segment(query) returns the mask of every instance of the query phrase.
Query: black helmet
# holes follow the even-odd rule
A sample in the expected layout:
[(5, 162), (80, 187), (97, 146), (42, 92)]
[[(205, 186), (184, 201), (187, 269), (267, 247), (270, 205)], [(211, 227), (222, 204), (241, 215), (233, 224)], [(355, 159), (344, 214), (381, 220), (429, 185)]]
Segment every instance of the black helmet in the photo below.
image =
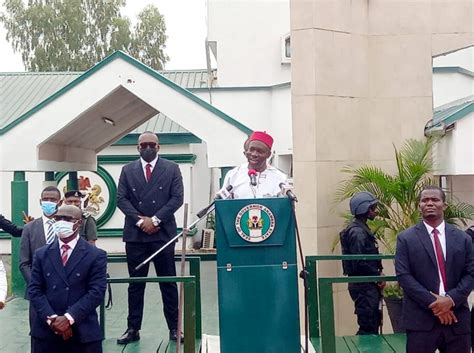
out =
[(354, 216), (366, 214), (371, 206), (376, 205), (378, 202), (374, 195), (369, 192), (364, 191), (354, 194), (350, 201), (350, 211)]

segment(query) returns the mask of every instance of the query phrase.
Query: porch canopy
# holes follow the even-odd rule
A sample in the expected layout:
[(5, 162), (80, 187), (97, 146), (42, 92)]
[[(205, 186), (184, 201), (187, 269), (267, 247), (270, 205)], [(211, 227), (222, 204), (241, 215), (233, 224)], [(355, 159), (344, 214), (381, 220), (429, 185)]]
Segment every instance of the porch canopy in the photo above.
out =
[(115, 52), (17, 119), (8, 123), (0, 128), (0, 171), (64, 171), (97, 170), (97, 153), (129, 133), (146, 121), (160, 112), (207, 143), (208, 167), (232, 166), (241, 162), (241, 145), (251, 130), (250, 129), (150, 68), (122, 52)]

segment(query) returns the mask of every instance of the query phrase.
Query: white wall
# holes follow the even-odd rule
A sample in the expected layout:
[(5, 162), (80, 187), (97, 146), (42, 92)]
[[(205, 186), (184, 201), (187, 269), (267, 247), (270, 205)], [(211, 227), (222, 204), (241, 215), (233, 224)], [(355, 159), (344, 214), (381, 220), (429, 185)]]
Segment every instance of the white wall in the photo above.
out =
[(437, 72), (433, 76), (433, 102), (435, 108), (451, 102), (474, 94), (474, 77), (472, 77), (458, 73)]
[[(454, 130), (448, 132), (441, 140), (435, 148), (436, 154), (436, 169), (435, 174), (440, 175), (474, 175), (474, 113), (470, 113), (470, 114), (457, 121)], [(474, 189), (474, 185), (470, 186)]]
[(448, 66), (460, 66), (468, 70), (474, 71), (474, 47), (470, 47), (462, 50), (445, 55), (433, 58), (433, 67)]
[[(210, 179), (210, 170), (207, 166), (206, 149), (205, 144), (195, 144), (191, 145), (165, 145), (161, 146), (160, 153), (165, 154), (177, 154), (192, 153), (197, 156), (195, 164), (178, 164), (183, 175), (184, 191), (184, 202), (189, 203), (189, 213), (188, 224), (194, 221), (196, 213), (201, 209), (208, 204), (211, 184)], [(25, 177), (28, 182), (29, 214), (36, 218), (41, 216), (41, 212), (39, 201), (41, 190), (45, 187), (44, 176), (43, 172), (32, 173), (28, 172)], [(11, 192), (10, 187), (13, 176), (13, 172), (0, 172), (0, 213), (11, 219)], [(121, 238), (103, 238), (98, 240), (98, 246), (110, 252), (121, 252), (125, 250)], [(132, 155), (137, 154), (136, 146), (112, 146), (103, 150), (100, 155)], [(109, 221), (101, 227), (105, 229), (123, 228), (124, 220), (124, 214), (117, 208)], [(122, 166), (122, 165), (111, 164), (101, 165), (111, 175), (117, 186)], [(0, 253), (7, 253), (11, 252), (9, 239), (0, 240)], [(183, 206), (175, 214), (178, 227), (182, 227), (183, 223)], [(190, 242), (189, 246), (193, 246)]]
[(290, 81), (290, 65), (281, 63), (281, 38), (290, 32), (289, 0), (262, 1), (222, 0), (207, 0), (208, 41), (217, 41), (217, 57), (218, 81), (220, 86), (242, 86), (271, 85)]

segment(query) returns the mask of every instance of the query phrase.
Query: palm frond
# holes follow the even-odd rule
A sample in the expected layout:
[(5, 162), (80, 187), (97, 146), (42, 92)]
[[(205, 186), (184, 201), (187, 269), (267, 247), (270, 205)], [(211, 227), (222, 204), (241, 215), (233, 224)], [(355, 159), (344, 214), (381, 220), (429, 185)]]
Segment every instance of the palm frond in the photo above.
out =
[[(395, 253), (396, 237), (400, 232), (419, 222), (421, 216), (418, 207), (418, 198), (421, 191), (426, 185), (437, 185), (436, 180), (432, 177), (433, 163), (431, 152), (433, 145), (439, 140), (433, 139), (425, 140), (407, 140), (399, 151), (394, 145), (394, 152), (397, 169), (396, 174), (390, 175), (380, 168), (375, 166), (346, 167), (341, 170), (350, 175), (348, 179), (339, 183), (335, 196), (335, 201), (341, 202), (350, 198), (356, 193), (362, 191), (368, 191), (375, 195), (379, 201), (379, 216), (374, 220), (367, 223), (388, 253)], [(445, 212), (445, 218), (447, 222), (465, 226), (467, 220), (474, 220), (474, 206), (456, 201), (447, 201), (448, 206)], [(334, 247), (338, 245), (336, 240)]]

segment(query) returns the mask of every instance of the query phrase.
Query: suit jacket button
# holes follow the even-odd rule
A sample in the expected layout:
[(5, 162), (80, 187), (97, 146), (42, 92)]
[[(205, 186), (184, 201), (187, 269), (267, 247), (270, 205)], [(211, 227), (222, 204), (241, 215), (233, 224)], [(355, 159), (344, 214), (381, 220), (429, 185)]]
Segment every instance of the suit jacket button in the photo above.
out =
[(56, 289), (56, 285), (52, 285), (54, 286), (51, 288)]
[(155, 203), (155, 200), (153, 200), (152, 203)]
[(67, 290), (65, 291), (69, 291), (69, 287), (64, 288)]
[(140, 200), (139, 202), (140, 206), (142, 203)]
[(136, 191), (135, 187), (134, 189), (133, 187), (132, 191)]
[(164, 189), (160, 186), (159, 189), (160, 190)]
[(76, 276), (79, 277), (80, 277), (80, 273), (76, 273)]
[(50, 275), (49, 271), (47, 274), (46, 272), (46, 276), (49, 277)]

